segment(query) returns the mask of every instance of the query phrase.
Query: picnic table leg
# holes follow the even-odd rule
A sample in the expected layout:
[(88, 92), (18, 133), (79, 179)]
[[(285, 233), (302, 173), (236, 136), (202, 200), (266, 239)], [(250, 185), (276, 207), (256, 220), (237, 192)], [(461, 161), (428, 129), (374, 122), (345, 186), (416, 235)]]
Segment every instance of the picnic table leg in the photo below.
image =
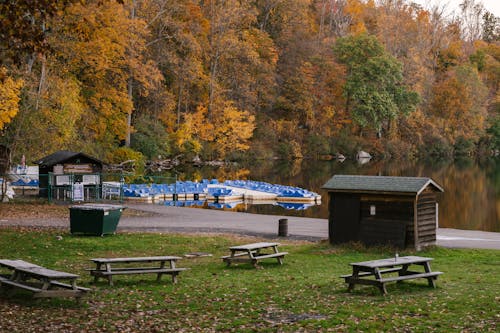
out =
[[(96, 264), (96, 273), (98, 273), (97, 271), (100, 271), (101, 269), (101, 264), (99, 263)], [(99, 278), (98, 274), (94, 275), (94, 283), (97, 283), (98, 282), (98, 278)]]
[(77, 304), (79, 304), (81, 303), (81, 299), (84, 293), (83, 292), (78, 290), (76, 283), (76, 278), (71, 280), (71, 284), (72, 288), (75, 292), (75, 297)]
[(235, 250), (231, 250), (231, 254), (229, 258), (227, 258), (226, 263), (226, 264), (228, 268), (231, 264), (232, 260), (233, 257), (234, 259), (236, 251)]
[[(179, 273), (174, 271), (172, 274), (172, 283), (177, 283), (177, 274)], [(170, 260), (170, 267), (171, 269), (175, 269), (176, 268), (176, 264), (175, 260)]]
[(76, 278), (74, 278), (70, 280), (71, 289), (74, 291), (74, 296), (78, 304), (82, 303), (81, 302), (81, 299), (84, 293), (82, 291), (78, 290), (78, 288), (76, 284)]
[(50, 285), (50, 280), (46, 278), (41, 279), (42, 285), (41, 289), (44, 290), (48, 290), (51, 284)]
[[(435, 277), (429, 277), (427, 278), (428, 282), (428, 285), (431, 287), (436, 288), (435, 279)], [(423, 264), (426, 273), (430, 273), (431, 271), (430, 262), (425, 262), (424, 265)]]
[[(280, 265), (284, 264), (283, 263), (283, 257), (279, 256), (281, 257), (277, 257), (277, 260)], [(278, 253), (279, 252), (277, 246), (275, 246), (277, 245), (273, 246), (273, 249), (274, 253)]]
[(258, 264), (258, 261), (256, 257), (258, 257), (260, 252), (260, 249), (259, 249), (252, 251), (253, 250), (248, 250), (248, 255), (253, 265), (256, 269), (261, 268)]
[[(404, 264), (401, 269), (401, 270), (398, 271), (398, 276), (401, 276), (408, 275), (407, 270), (408, 272), (409, 264)], [(404, 282), (401, 280), (396, 282), (397, 283), (399, 283), (397, 284)]]
[[(387, 293), (386, 287), (384, 282), (379, 282), (378, 286), (380, 291), (381, 291), (382, 295), (386, 295)], [(375, 268), (373, 271), (374, 276), (375, 274), (375, 279), (378, 281), (382, 279), (382, 277), (378, 268)]]
[[(353, 272), (351, 277), (354, 278), (358, 278), (359, 276), (359, 268), (357, 267), (353, 267)], [(355, 287), (355, 283), (351, 279), (348, 286), (348, 292), (351, 292), (354, 288)]]
[(18, 282), (19, 282), (23, 279), (22, 274), (22, 273), (16, 270), (15, 270), (11, 277), (11, 280)]
[[(157, 277), (156, 281), (160, 282), (159, 281), (161, 280), (162, 274), (160, 271), (157, 275)], [(165, 266), (165, 261), (161, 261), (160, 264), (160, 269), (163, 269)], [(171, 266), (172, 268), (172, 265)]]
[[(108, 282), (110, 286), (113, 286), (112, 275), (113, 274), (108, 274), (107, 276)], [(106, 271), (106, 272), (111, 273), (111, 266), (108, 262), (106, 265), (105, 263)]]
[(381, 292), (381, 294), (385, 296), (387, 293), (387, 292), (386, 288), (385, 283), (381, 282), (379, 288)]

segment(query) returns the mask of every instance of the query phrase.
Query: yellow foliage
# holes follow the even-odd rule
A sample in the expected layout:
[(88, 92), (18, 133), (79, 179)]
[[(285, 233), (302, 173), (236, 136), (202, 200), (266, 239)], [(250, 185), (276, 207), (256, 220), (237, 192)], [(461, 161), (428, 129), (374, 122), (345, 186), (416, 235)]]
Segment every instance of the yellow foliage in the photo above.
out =
[(5, 68), (1, 67), (0, 70), (0, 131), (7, 124), (15, 117), (19, 110), (18, 105), (20, 98), (20, 91), (23, 84), (23, 80), (16, 80), (8, 76)]
[(364, 22), (364, 17), (365, 5), (362, 1), (358, 0), (349, 0), (344, 8), (345, 12), (351, 16), (352, 22), (350, 28), (351, 33), (358, 35), (367, 32), (367, 29)]
[(208, 113), (208, 109), (204, 106), (198, 106), (196, 113), (190, 114), (185, 116), (185, 126), (190, 129), (193, 134), (198, 138), (204, 141), (208, 141), (209, 142), (214, 140), (214, 124), (208, 121), (207, 117)]
[(234, 150), (248, 150), (250, 147), (248, 143), (249, 140), (252, 136), (255, 128), (255, 117), (247, 112), (240, 110), (228, 103), (223, 110), (222, 119), (219, 119), (215, 131), (217, 142), (220, 147), (219, 151), (224, 152)]
[(201, 151), (201, 142), (211, 143), (219, 158), (224, 158), (227, 152), (246, 150), (250, 148), (249, 143), (255, 128), (255, 117), (247, 112), (240, 110), (233, 106), (230, 102), (226, 102), (221, 109), (213, 111), (209, 116), (208, 109), (204, 106), (199, 106), (194, 113), (185, 115), (184, 122), (172, 137), (176, 146), (181, 147), (188, 141), (194, 146), (200, 145), (198, 151)]

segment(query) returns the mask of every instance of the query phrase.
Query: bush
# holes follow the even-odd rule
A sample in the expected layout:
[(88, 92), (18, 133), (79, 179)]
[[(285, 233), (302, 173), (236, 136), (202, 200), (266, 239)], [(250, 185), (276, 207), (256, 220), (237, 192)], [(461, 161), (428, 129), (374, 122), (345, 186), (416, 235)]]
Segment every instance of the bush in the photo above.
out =
[(326, 137), (315, 134), (311, 134), (305, 139), (305, 144), (306, 156), (310, 158), (318, 158), (322, 155), (327, 155), (332, 154), (331, 147)]
[(168, 136), (165, 127), (160, 123), (148, 117), (142, 117), (137, 119), (135, 124), (136, 132), (131, 135), (131, 148), (142, 153), (146, 158), (151, 160), (159, 157), (157, 156), (168, 156), (170, 152), (168, 141)]
[(419, 148), (419, 155), (423, 157), (448, 157), (448, 158), (453, 156), (453, 148), (447, 140), (441, 137), (433, 136), (424, 139), (424, 146)]
[(292, 140), (293, 141), (285, 142), (281, 142), (278, 146), (277, 153), (279, 157), (279, 158), (287, 160), (294, 159), (299, 159), (303, 157), (301, 146), (297, 142)]
[(340, 133), (340, 135), (332, 139), (332, 149), (331, 147), (333, 153), (338, 153), (348, 157), (354, 158), (357, 152), (363, 145), (363, 140), (356, 136), (351, 135), (348, 130), (345, 130)]
[(500, 115), (498, 115), (492, 122), (490, 127), (488, 128), (487, 132), (490, 136), (490, 141), (489, 139), (490, 145), (490, 149), (494, 151), (499, 151), (500, 149)]
[(468, 140), (463, 137), (459, 137), (456, 141), (454, 145), (454, 155), (460, 157), (468, 156), (472, 156), (474, 153), (475, 149), (475, 145), (473, 141), (469, 139), (470, 140)]
[(386, 142), (384, 156), (396, 159), (405, 158), (414, 158), (416, 154), (415, 147), (410, 143), (399, 140), (391, 140)]

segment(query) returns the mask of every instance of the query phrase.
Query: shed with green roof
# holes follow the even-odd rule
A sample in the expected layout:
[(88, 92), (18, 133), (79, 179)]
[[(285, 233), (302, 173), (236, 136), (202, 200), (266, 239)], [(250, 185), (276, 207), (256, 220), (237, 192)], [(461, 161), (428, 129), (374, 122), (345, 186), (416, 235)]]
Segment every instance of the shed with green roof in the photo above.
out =
[(329, 192), (329, 239), (332, 244), (358, 241), (368, 245), (391, 245), (402, 248), (410, 247), (418, 250), (426, 246), (435, 245), (438, 220), (438, 211), (437, 194), (445, 191), (442, 187), (430, 178), (422, 177), (401, 177), (346, 175), (335, 175), (321, 187)]

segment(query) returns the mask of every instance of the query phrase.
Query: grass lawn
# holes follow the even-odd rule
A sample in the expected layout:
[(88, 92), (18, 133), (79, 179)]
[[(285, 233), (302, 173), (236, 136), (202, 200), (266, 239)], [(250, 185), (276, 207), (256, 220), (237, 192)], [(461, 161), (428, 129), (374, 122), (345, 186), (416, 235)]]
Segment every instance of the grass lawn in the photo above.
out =
[[(381, 296), (377, 288), (369, 286), (356, 286), (355, 291), (349, 294), (340, 275), (350, 273), (349, 263), (394, 256), (392, 249), (367, 249), (356, 245), (335, 247), (325, 243), (296, 242), (281, 240), (281, 250), (289, 252), (281, 266), (272, 259), (262, 263), (262, 269), (255, 269), (249, 263), (228, 267), (219, 258), (227, 254), (229, 246), (262, 240), (257, 238), (222, 235), (192, 235), (124, 233), (103, 237), (77, 237), (56, 229), (0, 228), (0, 259), (21, 259), (54, 269), (80, 274), (79, 285), (92, 288), (92, 292), (79, 303), (71, 299), (32, 299), (29, 293), (22, 292), (0, 296), (0, 332), (210, 332), (214, 331), (257, 332), (499, 332), (500, 325), (500, 252), (495, 250), (472, 250), (431, 248), (417, 255), (433, 257), (432, 268), (445, 273), (438, 278), (436, 289), (429, 288), (425, 279), (388, 284), (388, 296)], [(177, 284), (172, 284), (169, 276), (164, 276), (161, 282), (155, 282), (156, 275), (115, 276), (112, 288), (103, 280), (94, 285), (87, 269), (93, 267), (89, 259), (94, 257), (172, 255), (182, 255), (191, 252), (209, 252), (214, 256), (180, 260), (177, 266), (192, 268), (179, 275)], [(399, 255), (416, 254), (406, 250)]]

